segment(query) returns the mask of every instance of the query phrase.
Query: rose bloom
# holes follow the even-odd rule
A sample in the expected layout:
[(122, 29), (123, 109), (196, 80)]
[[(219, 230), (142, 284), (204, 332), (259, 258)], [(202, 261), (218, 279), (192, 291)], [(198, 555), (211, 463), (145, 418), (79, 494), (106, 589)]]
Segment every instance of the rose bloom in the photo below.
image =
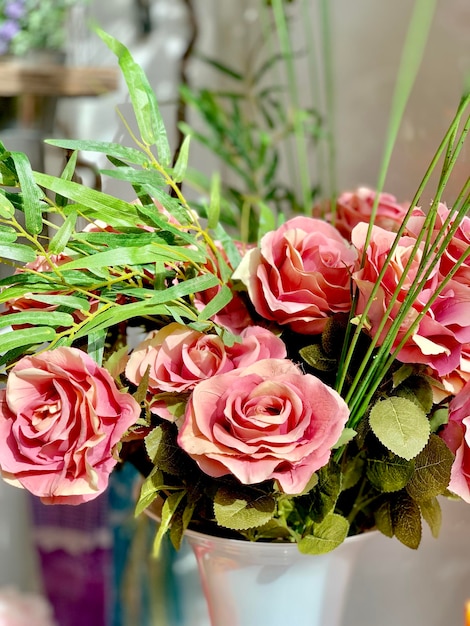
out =
[(335, 228), (321, 220), (304, 217), (294, 217), (276, 230), (266, 234), (262, 239), (259, 247), (248, 251), (233, 277), (239, 279), (247, 286), (250, 298), (257, 312), (266, 319), (290, 326), (293, 331), (306, 334), (318, 334), (322, 332), (331, 313), (348, 312), (351, 306), (350, 287), (350, 274), (357, 259), (357, 251), (348, 244)]
[(198, 464), (203, 472), (216, 478), (232, 473), (242, 484), (256, 484), (270, 479), (277, 480), (282, 490), (289, 494), (299, 494), (304, 490), (314, 472), (324, 466), (329, 461), (331, 448), (337, 441), (348, 418), (349, 412), (346, 404), (336, 392), (312, 375), (303, 373), (288, 359), (268, 359), (259, 361), (251, 366), (234, 370), (198, 384), (189, 399), (184, 420), (178, 435), (178, 443)]
[[(465, 216), (460, 223), (445, 250), (440, 260), (440, 277), (445, 278), (455, 266), (460, 257), (467, 252), (470, 246), (470, 217)], [(433, 241), (435, 241), (444, 224), (448, 219), (451, 212), (445, 203), (439, 203), (437, 208), (436, 219), (433, 230)], [(415, 236), (419, 234), (426, 218), (425, 214), (421, 209), (415, 208), (407, 225), (407, 231), (411, 233)], [(452, 280), (461, 283), (468, 289), (470, 285), (470, 255), (461, 265), (454, 274)], [(455, 221), (452, 217), (449, 224), (444, 231), (446, 235), (449, 230), (449, 226)], [(442, 242), (443, 236), (441, 235), (438, 240), (438, 245)]]
[[(377, 195), (376, 191), (366, 187), (360, 187), (355, 190), (343, 192), (337, 199), (335, 220), (334, 225), (344, 238), (350, 240), (352, 230), (358, 223), (363, 222), (369, 223), (375, 199)], [(398, 202), (395, 196), (387, 193), (380, 193), (374, 224), (387, 230), (397, 232), (409, 207)], [(315, 217), (321, 217), (322, 207), (314, 207), (313, 213)], [(331, 214), (327, 214), (325, 219), (331, 219)]]
[(0, 467), (4, 478), (16, 486), (22, 486), (48, 504), (78, 504), (93, 499), (106, 489), (109, 476), (117, 461), (116, 452), (121, 436), (137, 421), (141, 409), (131, 395), (119, 391), (109, 373), (98, 365), (86, 353), (74, 348), (60, 347), (36, 356), (22, 358), (10, 372), (6, 388), (0, 391)]
[(451, 401), (449, 407), (449, 421), (440, 434), (443, 439), (451, 450), (455, 454), (455, 458), (452, 468), (449, 486), (449, 490), (461, 497), (465, 501), (470, 504), (470, 383), (467, 383), (463, 388)]
[[(400, 361), (407, 363), (421, 363), (431, 366), (439, 376), (445, 376), (459, 366), (462, 344), (465, 340), (466, 330), (459, 325), (467, 305), (464, 294), (449, 293), (441, 295), (422, 319), (397, 356)], [(375, 336), (406, 266), (413, 252), (416, 241), (413, 237), (402, 237), (387, 268), (367, 315), (370, 335)], [(353, 279), (359, 290), (357, 314), (361, 315), (380, 274), (396, 235), (378, 227), (373, 227), (371, 238), (366, 254), (364, 267), (353, 274)], [(392, 349), (396, 348), (436, 289), (439, 281), (439, 265), (437, 265), (427, 282), (402, 323)], [(379, 336), (378, 345), (382, 343), (394, 320), (400, 312), (402, 305), (417, 274), (422, 252), (422, 244), (413, 256), (413, 260), (394, 305)], [(362, 223), (355, 227), (352, 233), (352, 241), (362, 255), (368, 224)]]
[[(151, 332), (144, 341), (139, 344), (130, 356), (125, 372), (128, 379), (138, 386), (149, 367), (149, 377), (148, 388), (151, 393), (168, 392), (186, 393), (193, 389), (196, 384), (205, 379), (209, 379), (218, 374), (230, 371), (237, 367), (249, 365), (262, 358), (283, 358), (287, 355), (283, 341), (266, 329), (259, 327), (250, 327), (241, 334), (241, 342), (227, 348), (219, 336), (212, 334), (204, 334), (174, 322), (156, 331)], [(151, 410), (166, 418), (171, 419), (160, 401), (152, 403)]]
[[(232, 289), (231, 281), (228, 281), (227, 285), (232, 291), (232, 300), (211, 318), (215, 323), (227, 329), (235, 335), (239, 335), (246, 327), (254, 324), (252, 317), (242, 296)], [(194, 305), (200, 312), (212, 300), (214, 299), (220, 290), (220, 286), (216, 286), (194, 294)], [(221, 274), (218, 259), (209, 251), (210, 255), (206, 267), (220, 278)], [(233, 269), (223, 248), (220, 242), (215, 242), (217, 249), (228, 268)], [(240, 242), (236, 241), (235, 244), (242, 257), (249, 248)]]

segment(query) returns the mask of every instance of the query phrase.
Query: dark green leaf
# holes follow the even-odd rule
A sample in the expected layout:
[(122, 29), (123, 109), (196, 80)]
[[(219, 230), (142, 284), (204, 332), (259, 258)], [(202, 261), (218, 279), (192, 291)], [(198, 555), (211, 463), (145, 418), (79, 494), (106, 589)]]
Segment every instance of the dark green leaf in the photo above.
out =
[(400, 457), (394, 456), (377, 459), (368, 459), (367, 476), (374, 487), (378, 490), (385, 493), (399, 491), (406, 486), (413, 473), (415, 465), (414, 460), (408, 461)]
[(420, 510), (418, 504), (409, 496), (405, 493), (401, 493), (394, 498), (391, 504), (391, 515), (394, 534), (400, 542), (410, 548), (414, 549), (418, 549), (421, 539), (422, 531)]
[(419, 505), (423, 519), (426, 521), (434, 538), (438, 538), (440, 532), (442, 520), (442, 512), (440, 504), (437, 498), (432, 498), (428, 500), (419, 501)]
[(420, 502), (423, 500), (429, 500), (436, 496), (441, 495), (447, 489), (450, 479), (450, 474), (454, 459), (454, 456), (442, 439), (438, 435), (432, 434), (427, 445), (421, 453), (415, 458), (415, 470), (407, 487), (407, 491), (411, 497)]

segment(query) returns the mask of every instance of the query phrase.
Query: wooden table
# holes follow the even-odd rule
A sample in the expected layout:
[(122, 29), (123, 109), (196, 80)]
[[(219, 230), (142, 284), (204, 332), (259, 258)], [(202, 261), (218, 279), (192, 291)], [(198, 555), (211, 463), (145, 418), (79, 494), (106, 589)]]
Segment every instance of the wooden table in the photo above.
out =
[(118, 88), (119, 82), (119, 72), (117, 68), (102, 66), (79, 67), (56, 64), (33, 64), (13, 60), (0, 63), (0, 97), (19, 97), (18, 121), (22, 127), (31, 127), (37, 118), (37, 111), (43, 107), (44, 101), (53, 101), (58, 98), (65, 97), (96, 97), (110, 92)]

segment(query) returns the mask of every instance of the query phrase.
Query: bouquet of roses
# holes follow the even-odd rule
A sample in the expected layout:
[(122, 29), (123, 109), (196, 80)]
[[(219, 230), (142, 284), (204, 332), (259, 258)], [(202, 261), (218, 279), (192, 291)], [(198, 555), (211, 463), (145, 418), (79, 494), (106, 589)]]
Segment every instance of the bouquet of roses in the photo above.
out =
[[(470, 251), (469, 180), (451, 207), (442, 201), (442, 192), (468, 132), (470, 97), (464, 99), (435, 157), (443, 156), (442, 171), (431, 207), (418, 207), (422, 185), (411, 203), (401, 204), (393, 196), (361, 188), (262, 231), (258, 244), (242, 242), (229, 235), (221, 222), (219, 181), (214, 177), (210, 201), (196, 212), (181, 190), (187, 167), (189, 136), (174, 163), (155, 97), (144, 74), (125, 47), (102, 32), (103, 39), (116, 52), (128, 84), (141, 137), (134, 137), (137, 147), (90, 141), (51, 141), (72, 154), (60, 177), (32, 171), (25, 155), (0, 149), (0, 257), (14, 271), (0, 282), (2, 375), (6, 385), (0, 392), (0, 467), (4, 479), (37, 495), (46, 503), (80, 504), (105, 491), (111, 471), (121, 462), (132, 462), (144, 475), (136, 514), (156, 505), (160, 520), (155, 549), (167, 531), (177, 547), (188, 526), (212, 534), (256, 540), (296, 542), (303, 553), (323, 553), (337, 547), (347, 536), (376, 528), (414, 548), (420, 544), (422, 518), (437, 536), (440, 523), (439, 495), (455, 495), (470, 501), (468, 460), (470, 440)], [(77, 151), (87, 149), (106, 154), (113, 168), (102, 173), (131, 183), (137, 199), (131, 203), (73, 181)]]

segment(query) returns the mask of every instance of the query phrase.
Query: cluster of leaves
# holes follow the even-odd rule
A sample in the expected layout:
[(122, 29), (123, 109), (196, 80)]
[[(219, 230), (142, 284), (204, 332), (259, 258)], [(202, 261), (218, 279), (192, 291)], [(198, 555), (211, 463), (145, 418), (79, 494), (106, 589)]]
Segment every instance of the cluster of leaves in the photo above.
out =
[[(223, 284), (231, 271), (210, 238), (208, 229), (203, 229), (178, 188), (187, 164), (187, 144), (181, 152), (178, 162), (172, 167), (170, 148), (154, 94), (140, 67), (134, 62), (126, 48), (102, 32), (103, 38), (119, 57), (133, 99), (142, 140), (137, 142), (139, 149), (104, 142), (52, 141), (54, 145), (74, 151), (60, 177), (32, 171), (26, 155), (0, 147), (0, 253), (4, 264), (18, 271), (0, 281), (0, 304), (27, 297), (36, 303), (34, 310), (13, 312), (0, 318), (2, 327), (16, 327), (2, 334), (2, 352), (0, 366), (8, 366), (27, 351), (34, 352), (44, 343), (50, 348), (60, 345), (80, 345), (98, 362), (102, 362), (105, 347), (123, 322), (134, 319), (156, 328), (167, 320), (181, 321), (200, 330), (212, 329), (210, 318), (231, 299), (230, 290), (224, 284), (217, 295), (201, 312), (192, 306), (192, 294)], [(131, 203), (74, 182), (73, 177), (78, 150), (93, 150), (105, 153), (114, 168), (103, 173), (128, 181), (132, 186), (140, 203)], [(228, 239), (218, 221), (218, 204), (208, 206), (209, 223), (220, 240)], [(103, 220), (113, 232), (84, 231), (80, 224)], [(39, 272), (24, 263), (33, 263), (39, 256), (50, 266), (50, 271)], [(178, 223), (174, 224), (155, 206), (155, 198)], [(235, 247), (228, 245), (228, 253), (235, 265), (238, 259)], [(217, 273), (208, 262), (209, 252), (217, 259)], [(67, 261), (58, 264), (56, 255), (64, 255)], [(175, 191), (177, 197), (171, 197), (167, 187)]]

